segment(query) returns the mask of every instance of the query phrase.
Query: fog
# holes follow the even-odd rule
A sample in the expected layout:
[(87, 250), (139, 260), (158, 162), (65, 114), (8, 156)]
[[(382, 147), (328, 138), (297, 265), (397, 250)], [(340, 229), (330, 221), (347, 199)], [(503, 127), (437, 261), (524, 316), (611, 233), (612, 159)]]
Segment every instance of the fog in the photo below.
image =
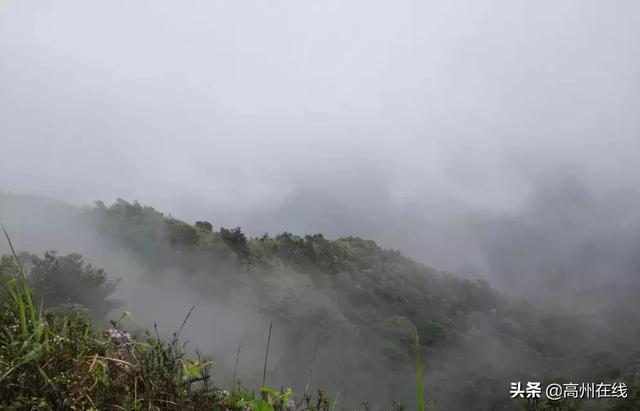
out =
[[(640, 6), (637, 2), (557, 1), (323, 2), (166, 2), (4, 1), (0, 6), (0, 190), (43, 195), (80, 205), (123, 198), (139, 201), (189, 221), (206, 218), (217, 226), (242, 226), (248, 233), (322, 232), (331, 237), (360, 234), (438, 267), (494, 280), (498, 286), (521, 289), (505, 259), (505, 241), (515, 223), (534, 227), (542, 235), (525, 248), (540, 258), (546, 244), (561, 255), (558, 264), (592, 235), (637, 225), (639, 136)], [(554, 235), (564, 217), (579, 218), (582, 229), (569, 235)], [(582, 202), (562, 201), (570, 190), (584, 193)], [(517, 260), (529, 272), (539, 269), (532, 260)]]
[[(438, 268), (486, 278), (498, 288), (530, 298), (556, 298), (550, 291), (573, 292), (577, 301), (593, 295), (622, 295), (638, 274), (640, 177), (640, 3), (633, 1), (428, 1), (322, 1), (232, 2), (214, 1), (154, 2), (17, 1), (0, 2), (0, 191), (43, 195), (79, 206), (119, 198), (138, 201), (191, 222), (205, 218), (217, 226), (240, 226), (253, 236), (268, 232), (323, 233), (331, 238), (354, 235), (370, 238)], [(108, 252), (91, 255), (98, 263), (110, 261)], [(82, 239), (72, 245), (91, 250)], [(50, 247), (45, 238), (34, 246)]]

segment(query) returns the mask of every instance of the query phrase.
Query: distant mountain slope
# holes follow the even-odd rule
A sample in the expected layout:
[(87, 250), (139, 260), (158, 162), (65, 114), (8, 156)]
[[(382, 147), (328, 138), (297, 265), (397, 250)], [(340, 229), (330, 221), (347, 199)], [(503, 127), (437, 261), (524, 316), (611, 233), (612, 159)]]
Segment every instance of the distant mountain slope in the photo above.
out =
[[(65, 227), (70, 230), (77, 225), (82, 212), (82, 209), (54, 199), (31, 195), (0, 192), (0, 220), (12, 234), (15, 242), (36, 251), (61, 247), (65, 241), (73, 236), (63, 235)], [(0, 251), (7, 252), (6, 244), (0, 242)]]

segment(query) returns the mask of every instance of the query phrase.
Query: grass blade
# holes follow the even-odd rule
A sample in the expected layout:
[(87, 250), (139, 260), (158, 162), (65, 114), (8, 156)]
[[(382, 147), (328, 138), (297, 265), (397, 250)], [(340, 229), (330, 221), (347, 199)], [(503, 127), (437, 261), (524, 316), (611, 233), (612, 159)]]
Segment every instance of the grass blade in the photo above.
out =
[(263, 388), (265, 386), (266, 378), (267, 363), (268, 359), (269, 348), (271, 336), (273, 321), (271, 321), (270, 324), (269, 328), (267, 344), (266, 349), (264, 365), (263, 372), (262, 384)]
[(236, 385), (237, 369), (238, 369), (239, 357), (242, 345), (242, 342), (241, 342), (238, 347), (236, 355), (233, 378), (232, 383), (232, 389), (235, 389)]
[(303, 396), (303, 398), (307, 396), (309, 388), (315, 362), (318, 348), (319, 344), (319, 338), (318, 338), (315, 345), (310, 367), (307, 379)]
[(418, 334), (416, 329), (415, 335), (416, 353), (416, 369), (417, 379), (418, 401), (418, 411), (426, 411), (426, 407), (424, 399), (424, 395), (423, 376), (421, 363), (419, 339)]
[(16, 252), (14, 247), (4, 225), (0, 223), (2, 230), (9, 245), (12, 254), (19, 268), (21, 287), (15, 290), (17, 294), (13, 297), (18, 306), (21, 330), (24, 339), (26, 338), (27, 332), (26, 309), (28, 309), (30, 319), (33, 327), (36, 327), (36, 311), (33, 304), (30, 287), (26, 278), (24, 267)]

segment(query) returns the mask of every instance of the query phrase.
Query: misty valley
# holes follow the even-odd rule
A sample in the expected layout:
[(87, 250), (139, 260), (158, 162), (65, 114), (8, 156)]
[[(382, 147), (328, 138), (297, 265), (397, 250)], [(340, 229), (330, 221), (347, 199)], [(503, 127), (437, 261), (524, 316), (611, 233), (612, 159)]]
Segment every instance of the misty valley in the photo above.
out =
[[(249, 238), (238, 228), (214, 230), (212, 222), (198, 221), (192, 225), (135, 202), (123, 201), (80, 208), (40, 197), (4, 194), (0, 195), (0, 216), (17, 255), (8, 251), (0, 261), (0, 273), (3, 283), (2, 341), (0, 345), (1, 403), (12, 409), (298, 409), (319, 410), (362, 409), (497, 410), (626, 410), (635, 408), (639, 329), (635, 312), (611, 306), (595, 315), (578, 309), (535, 303), (499, 292), (484, 280), (470, 280), (418, 263), (393, 250), (383, 249), (370, 240), (353, 237), (330, 240), (319, 234), (301, 236), (287, 233)], [(511, 385), (517, 382), (568, 383), (596, 381), (625, 383), (625, 397), (593, 400), (568, 397), (557, 400), (509, 396)]]

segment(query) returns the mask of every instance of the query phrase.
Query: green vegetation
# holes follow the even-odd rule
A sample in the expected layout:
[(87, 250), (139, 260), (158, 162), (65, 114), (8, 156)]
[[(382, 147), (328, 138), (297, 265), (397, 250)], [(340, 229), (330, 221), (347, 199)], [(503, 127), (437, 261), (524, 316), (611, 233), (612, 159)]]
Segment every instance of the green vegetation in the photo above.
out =
[[(143, 410), (152, 409), (236, 410), (275, 411), (295, 409), (312, 410), (329, 410), (329, 403), (321, 390), (316, 400), (307, 395), (297, 404), (291, 400), (291, 389), (275, 390), (265, 386), (260, 389), (260, 398), (256, 398), (253, 392), (236, 388), (229, 392), (213, 387), (208, 373), (212, 363), (202, 359), (193, 360), (186, 355), (185, 344), (179, 341), (179, 330), (168, 343), (147, 332), (143, 338), (136, 338), (118, 328), (119, 321), (112, 321), (112, 327), (101, 332), (79, 314), (60, 316), (44, 310), (36, 311), (31, 291), (24, 268), (11, 245), (14, 271), (13, 275), (4, 271), (2, 280), (3, 290), (0, 311), (0, 408), (5, 409), (39, 409), (43, 410), (84, 409), (94, 410), (105, 409)], [(90, 267), (76, 275), (80, 279), (85, 278)], [(9, 265), (7, 258), (3, 259), (5, 271)]]
[[(541, 308), (503, 296), (485, 282), (462, 279), (415, 262), (392, 250), (385, 250), (373, 242), (353, 236), (330, 241), (320, 234), (300, 236), (288, 233), (248, 238), (240, 228), (215, 230), (210, 222), (186, 223), (139, 204), (118, 200), (116, 204), (78, 211), (76, 220), (98, 233), (103, 241), (124, 251), (142, 267), (148, 281), (162, 275), (179, 275), (182, 283), (191, 284), (196, 295), (225, 302), (238, 289), (251, 295), (245, 304), (275, 323), (281, 340), (293, 342), (287, 349), (288, 363), (276, 364), (267, 381), (291, 385), (294, 390), (262, 388), (255, 394), (236, 383), (236, 370), (228, 393), (213, 383), (216, 366), (198, 355), (192, 356), (177, 332), (167, 340), (136, 328), (127, 334), (120, 320), (104, 331), (96, 323), (126, 303), (110, 298), (118, 284), (100, 269), (85, 263), (80, 254), (20, 254), (24, 268), (14, 254), (0, 259), (0, 279), (6, 287), (2, 303), (0, 354), (0, 404), (17, 409), (163, 409), (285, 409), (289, 404), (304, 410), (377, 409), (398, 399), (421, 410), (515, 409), (548, 410), (635, 409), (637, 393), (630, 389), (630, 401), (593, 404), (580, 402), (550, 403), (508, 399), (509, 382), (534, 378), (547, 382), (582, 381), (626, 381), (631, 388), (639, 386), (636, 347), (640, 332), (634, 325), (634, 317), (618, 311), (603, 314), (599, 321), (607, 321), (607, 328), (595, 328), (592, 316), (551, 307)], [(321, 389), (311, 399), (309, 387), (310, 371), (304, 366), (313, 352), (313, 385), (327, 387), (330, 397)], [(258, 387), (266, 372), (260, 360), (251, 384)], [(613, 338), (610, 329), (625, 329), (624, 338)], [(424, 390), (423, 368), (429, 389)], [(314, 366), (316, 354), (323, 359)]]
[(49, 308), (69, 311), (90, 309), (90, 314), (99, 319), (103, 319), (113, 309), (121, 306), (122, 302), (110, 298), (117, 285), (117, 281), (109, 281), (104, 270), (85, 263), (82, 257), (76, 253), (60, 256), (54, 251), (44, 252), (42, 257), (27, 253), (21, 253), (19, 256), (21, 264), (13, 255), (7, 255), (0, 257), (0, 275), (26, 270), (29, 274), (29, 281), (33, 295), (33, 299), (37, 302), (42, 301)]

